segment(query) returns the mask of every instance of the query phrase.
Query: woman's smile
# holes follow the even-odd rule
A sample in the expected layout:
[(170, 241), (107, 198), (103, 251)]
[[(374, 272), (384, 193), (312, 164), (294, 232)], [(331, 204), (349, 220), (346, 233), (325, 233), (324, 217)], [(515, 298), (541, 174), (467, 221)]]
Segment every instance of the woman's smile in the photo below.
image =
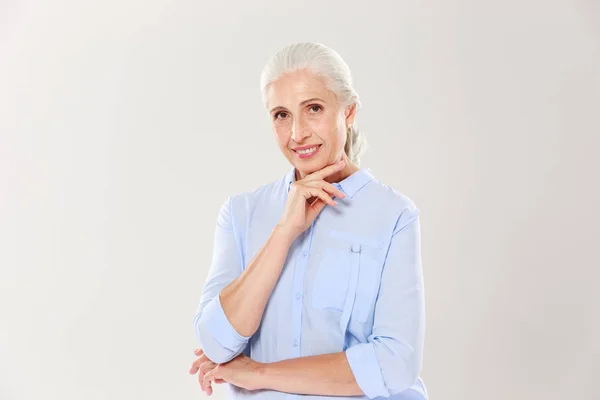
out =
[(293, 150), (299, 158), (304, 159), (312, 157), (316, 154), (317, 154), (321, 146), (322, 145), (318, 145), (302, 150)]

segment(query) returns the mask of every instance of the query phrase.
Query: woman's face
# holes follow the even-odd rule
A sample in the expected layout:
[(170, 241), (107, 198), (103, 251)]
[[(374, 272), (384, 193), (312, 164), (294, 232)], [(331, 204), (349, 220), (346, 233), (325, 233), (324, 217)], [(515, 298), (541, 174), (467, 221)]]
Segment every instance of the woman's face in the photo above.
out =
[(323, 78), (307, 70), (299, 70), (284, 75), (272, 83), (267, 94), (267, 105), (270, 115), (274, 132), (281, 151), (291, 164), (295, 166), (302, 177), (337, 161), (343, 158), (347, 160), (347, 168), (349, 163), (344, 151), (347, 129), (354, 121), (355, 113), (354, 105), (342, 109), (335, 94), (326, 87)]

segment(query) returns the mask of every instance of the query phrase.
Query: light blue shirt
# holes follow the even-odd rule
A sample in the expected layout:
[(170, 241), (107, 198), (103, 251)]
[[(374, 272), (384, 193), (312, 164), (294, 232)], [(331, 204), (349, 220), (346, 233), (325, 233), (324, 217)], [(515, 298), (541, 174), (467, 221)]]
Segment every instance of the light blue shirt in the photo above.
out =
[(255, 361), (269, 363), (287, 359), (344, 351), (356, 380), (366, 396), (318, 396), (293, 394), (270, 390), (249, 391), (227, 383), (231, 399), (251, 398), (263, 400), (290, 400), (302, 397), (318, 399), (361, 399), (428, 400), (428, 393), (419, 375), (422, 367), (425, 326), (425, 307), (421, 249), (419, 210), (411, 199), (376, 179), (369, 168), (362, 168), (335, 185), (347, 195), (344, 199), (336, 198), (337, 206), (325, 206), (311, 226), (293, 242), (278, 281), (267, 303), (259, 329), (250, 337), (241, 336), (232, 326), (223, 311), (218, 295), (223, 288), (239, 276), (265, 242), (283, 213), (291, 183), (295, 181), (295, 167), (286, 175), (253, 191), (230, 196), (221, 207), (217, 218), (212, 263), (193, 323), (201, 348), (214, 363), (225, 363), (243, 352)]

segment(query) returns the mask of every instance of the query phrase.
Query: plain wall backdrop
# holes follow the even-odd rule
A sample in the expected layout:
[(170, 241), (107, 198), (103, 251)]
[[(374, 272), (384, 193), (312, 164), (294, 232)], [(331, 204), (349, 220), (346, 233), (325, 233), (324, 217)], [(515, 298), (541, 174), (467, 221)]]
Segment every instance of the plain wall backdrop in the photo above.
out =
[[(210, 264), (217, 209), (229, 195), (253, 189), (284, 175), (290, 166), (279, 151), (260, 98), (259, 75), (268, 58), (285, 45), (299, 41), (318, 41), (333, 48), (349, 63), (363, 106), (356, 120), (370, 144), (362, 162), (379, 179), (412, 198), (421, 210), (427, 320), (423, 376), (432, 400), (600, 399), (599, 211), (600, 81), (600, 3), (592, 0), (429, 1), (217, 2), (149, 0), (75, 1), (0, 0), (0, 400), (196, 399), (206, 395), (188, 372), (197, 343), (191, 323)], [(224, 399), (225, 387), (216, 385), (214, 399)]]

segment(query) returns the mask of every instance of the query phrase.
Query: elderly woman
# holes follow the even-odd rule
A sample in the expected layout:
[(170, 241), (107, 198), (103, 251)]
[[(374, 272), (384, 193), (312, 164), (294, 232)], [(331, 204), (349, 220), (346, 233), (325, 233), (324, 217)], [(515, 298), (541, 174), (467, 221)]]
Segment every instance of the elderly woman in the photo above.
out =
[(291, 45), (277, 52), (265, 67), (261, 77), (262, 94), (280, 150), (292, 166), (286, 175), (253, 191), (230, 196), (221, 206), (217, 219), (212, 263), (193, 323), (201, 348), (194, 351), (197, 357), (189, 372), (198, 373), (201, 387), (210, 396), (214, 384), (227, 383), (231, 398), (285, 399), (296, 394), (324, 398), (329, 396), (356, 398), (428, 399), (427, 391), (419, 375), (422, 365), (425, 325), (424, 287), (421, 261), (419, 210), (411, 199), (375, 178), (370, 169), (360, 167), (359, 158), (365, 142), (354, 123), (360, 104), (348, 66), (336, 52), (322, 44), (302, 42)]

